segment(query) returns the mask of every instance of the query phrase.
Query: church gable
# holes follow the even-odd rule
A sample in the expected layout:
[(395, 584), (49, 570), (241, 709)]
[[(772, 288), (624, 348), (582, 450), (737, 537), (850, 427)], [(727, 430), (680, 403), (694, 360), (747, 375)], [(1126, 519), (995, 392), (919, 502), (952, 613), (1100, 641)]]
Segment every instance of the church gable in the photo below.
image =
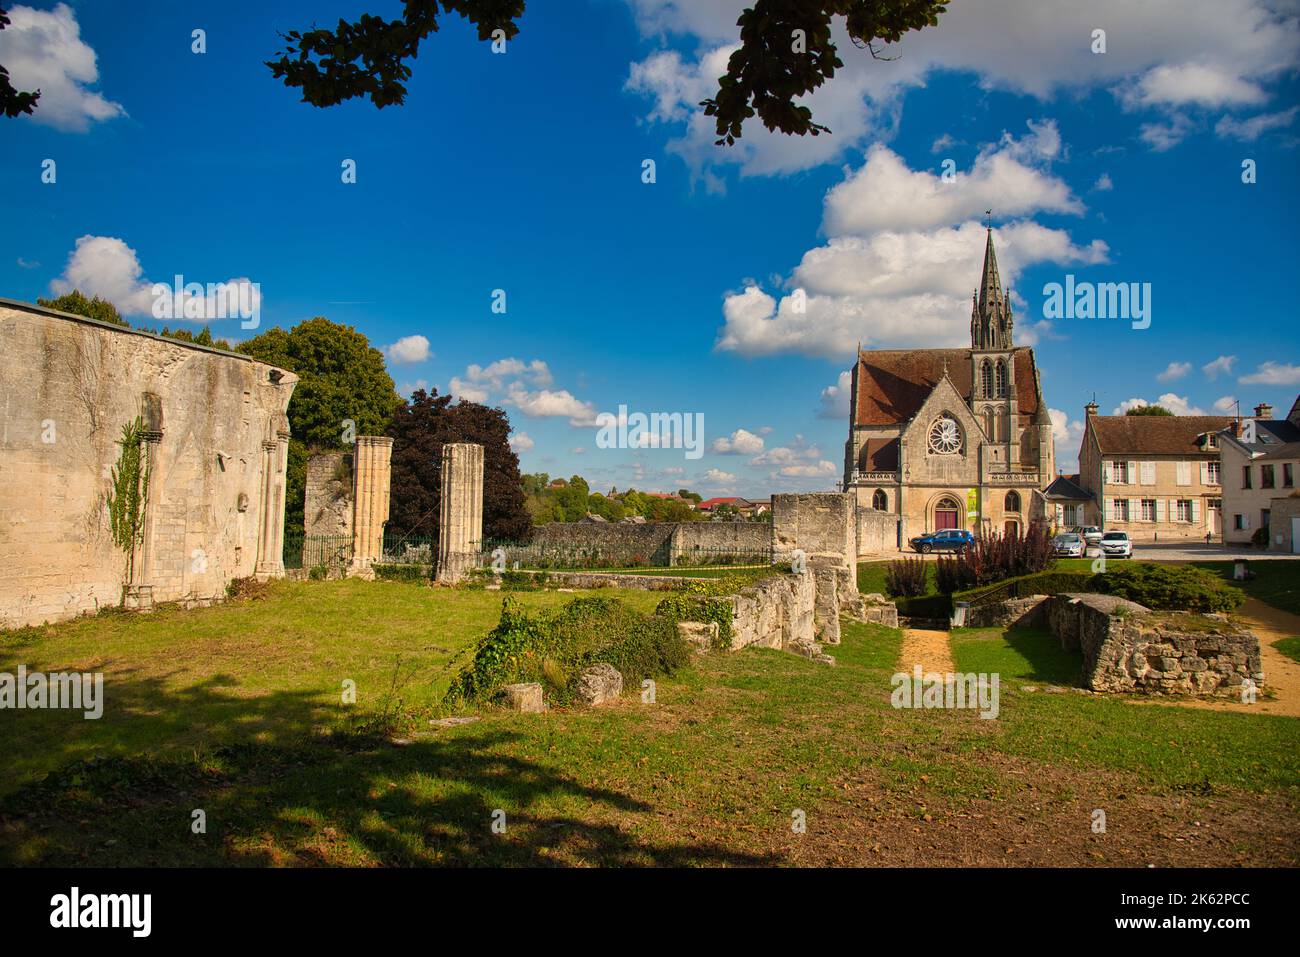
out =
[(985, 438), (982, 428), (964, 398), (949, 377), (943, 377), (917, 411), (913, 420), (903, 434), (902, 443), (906, 451), (903, 462), (911, 480), (950, 482), (973, 484), (978, 482), (979, 449)]

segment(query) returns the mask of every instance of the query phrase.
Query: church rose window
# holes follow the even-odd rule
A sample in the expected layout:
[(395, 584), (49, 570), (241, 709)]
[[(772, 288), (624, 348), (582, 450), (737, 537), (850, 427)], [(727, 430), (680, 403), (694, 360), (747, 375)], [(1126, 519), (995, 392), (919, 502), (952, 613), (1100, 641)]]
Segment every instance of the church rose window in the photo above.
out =
[(961, 430), (957, 422), (950, 415), (946, 414), (936, 419), (929, 432), (928, 444), (931, 451), (937, 454), (954, 454), (960, 451), (962, 442)]

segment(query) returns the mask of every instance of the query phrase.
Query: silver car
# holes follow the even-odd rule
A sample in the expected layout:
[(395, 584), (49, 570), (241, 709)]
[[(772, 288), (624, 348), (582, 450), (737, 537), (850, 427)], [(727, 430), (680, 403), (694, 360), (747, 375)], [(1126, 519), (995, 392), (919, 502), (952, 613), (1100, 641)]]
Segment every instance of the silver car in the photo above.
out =
[(1095, 526), (1079, 526), (1072, 529), (1074, 533), (1079, 534), (1088, 546), (1094, 546), (1100, 544), (1102, 537), (1102, 530)]
[(1080, 535), (1072, 532), (1067, 532), (1056, 535), (1052, 542), (1054, 554), (1064, 557), (1083, 557), (1085, 546), (1084, 541)]

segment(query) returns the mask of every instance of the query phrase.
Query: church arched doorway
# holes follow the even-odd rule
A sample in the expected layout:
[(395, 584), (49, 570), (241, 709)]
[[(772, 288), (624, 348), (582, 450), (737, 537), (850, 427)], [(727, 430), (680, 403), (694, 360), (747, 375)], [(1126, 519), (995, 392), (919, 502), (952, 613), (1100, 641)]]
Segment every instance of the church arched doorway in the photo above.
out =
[(950, 497), (943, 497), (936, 503), (934, 511), (934, 526), (935, 530), (954, 529), (960, 528), (960, 508), (958, 503)]

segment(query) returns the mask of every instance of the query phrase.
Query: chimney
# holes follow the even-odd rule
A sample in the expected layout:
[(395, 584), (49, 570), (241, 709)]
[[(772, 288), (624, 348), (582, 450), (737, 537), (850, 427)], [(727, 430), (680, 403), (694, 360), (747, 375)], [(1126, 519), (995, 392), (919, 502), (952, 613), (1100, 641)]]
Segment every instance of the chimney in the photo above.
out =
[(1254, 415), (1256, 419), (1272, 420), (1273, 408), (1270, 404), (1264, 403), (1259, 403), (1254, 410)]
[(1095, 416), (1099, 410), (1099, 406), (1094, 400), (1085, 405), (1085, 412), (1086, 416)]

